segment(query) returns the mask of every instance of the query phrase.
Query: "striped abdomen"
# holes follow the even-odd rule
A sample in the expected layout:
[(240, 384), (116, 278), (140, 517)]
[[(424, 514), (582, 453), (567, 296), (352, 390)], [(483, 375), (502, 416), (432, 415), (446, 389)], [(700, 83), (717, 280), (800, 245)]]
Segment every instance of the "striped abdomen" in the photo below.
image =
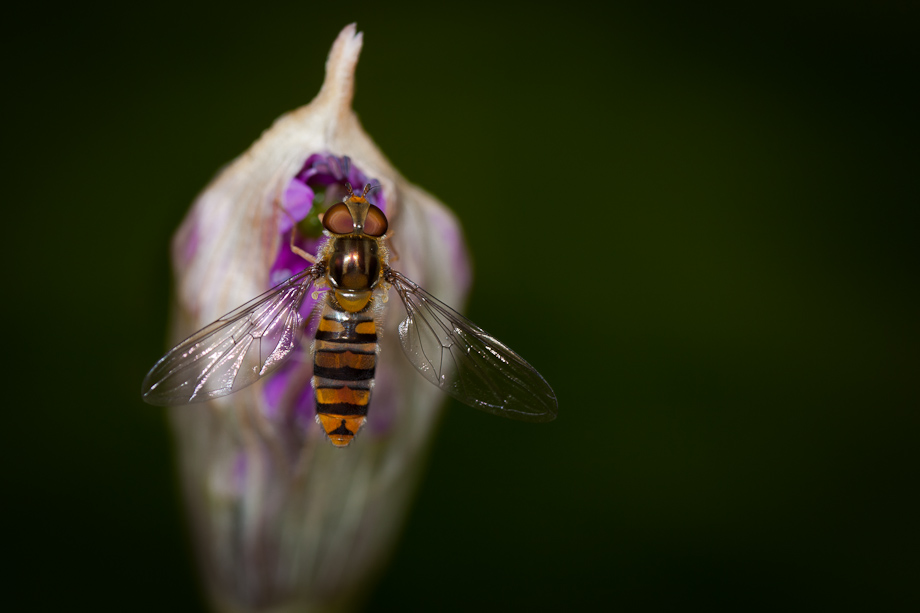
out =
[(348, 445), (365, 421), (373, 383), (376, 361), (377, 335), (372, 309), (365, 309), (360, 312), (348, 312), (329, 300), (323, 308), (315, 339), (313, 384), (316, 398), (317, 419), (334, 445), (339, 446)]

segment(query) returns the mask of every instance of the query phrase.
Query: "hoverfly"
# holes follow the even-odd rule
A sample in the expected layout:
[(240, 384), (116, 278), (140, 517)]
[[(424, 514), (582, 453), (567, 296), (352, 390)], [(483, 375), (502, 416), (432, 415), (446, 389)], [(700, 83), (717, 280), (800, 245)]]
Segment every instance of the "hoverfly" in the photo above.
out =
[[(370, 183), (359, 196), (346, 184), (347, 195), (321, 216), (326, 238), (315, 257), (299, 249), (294, 250), (313, 264), (278, 285), (199, 330), (165, 354), (146, 375), (141, 392), (146, 403), (164, 406), (201, 402), (234, 393), (276, 370), (298, 347), (306, 327), (318, 317), (313, 348), (313, 386), (317, 419), (333, 445), (347, 446), (365, 422), (373, 386), (378, 351), (377, 332), (382, 325), (383, 309), (389, 287), (395, 288), (408, 314), (398, 327), (400, 340), (407, 358), (426, 379), (464, 404), (504, 417), (534, 422), (551, 421), (557, 414), (557, 401), (553, 391), (540, 374), (515, 352), (389, 266), (389, 251), (384, 244), (389, 224), (382, 210), (367, 200)], [(300, 306), (313, 287), (326, 288), (309, 318), (301, 316)]]

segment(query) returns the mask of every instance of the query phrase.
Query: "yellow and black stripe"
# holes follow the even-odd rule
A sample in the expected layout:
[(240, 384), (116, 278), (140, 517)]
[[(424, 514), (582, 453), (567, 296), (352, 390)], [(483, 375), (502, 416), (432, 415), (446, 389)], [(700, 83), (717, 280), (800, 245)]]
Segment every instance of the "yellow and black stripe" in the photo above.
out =
[(365, 422), (373, 382), (376, 363), (377, 333), (371, 310), (367, 309), (361, 312), (348, 312), (331, 301), (324, 306), (315, 338), (314, 367), (313, 379), (317, 412), (317, 419), (333, 444), (337, 446), (347, 446)]

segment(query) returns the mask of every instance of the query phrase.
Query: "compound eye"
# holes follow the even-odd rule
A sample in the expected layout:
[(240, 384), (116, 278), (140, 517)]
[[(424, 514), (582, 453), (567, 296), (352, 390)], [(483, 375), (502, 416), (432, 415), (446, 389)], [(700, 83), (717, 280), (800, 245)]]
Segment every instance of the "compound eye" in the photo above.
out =
[(367, 214), (364, 225), (364, 233), (373, 237), (379, 237), (384, 235), (388, 228), (388, 222), (384, 212), (374, 205), (370, 205)]
[(324, 214), (322, 222), (325, 229), (334, 234), (348, 234), (354, 231), (354, 223), (350, 212), (347, 206), (343, 203), (338, 203), (333, 206)]

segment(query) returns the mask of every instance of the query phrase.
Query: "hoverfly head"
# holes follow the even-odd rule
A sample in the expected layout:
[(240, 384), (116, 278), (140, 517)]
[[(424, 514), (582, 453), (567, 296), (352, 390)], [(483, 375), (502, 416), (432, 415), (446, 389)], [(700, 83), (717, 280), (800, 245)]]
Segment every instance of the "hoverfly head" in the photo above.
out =
[(371, 191), (379, 188), (379, 184), (366, 184), (360, 197), (355, 194), (350, 183), (346, 182), (345, 187), (347, 195), (342, 202), (332, 206), (323, 216), (323, 225), (326, 230), (335, 235), (362, 234), (374, 237), (384, 236), (388, 228), (388, 223), (385, 215), (379, 208), (369, 202), (366, 197)]

